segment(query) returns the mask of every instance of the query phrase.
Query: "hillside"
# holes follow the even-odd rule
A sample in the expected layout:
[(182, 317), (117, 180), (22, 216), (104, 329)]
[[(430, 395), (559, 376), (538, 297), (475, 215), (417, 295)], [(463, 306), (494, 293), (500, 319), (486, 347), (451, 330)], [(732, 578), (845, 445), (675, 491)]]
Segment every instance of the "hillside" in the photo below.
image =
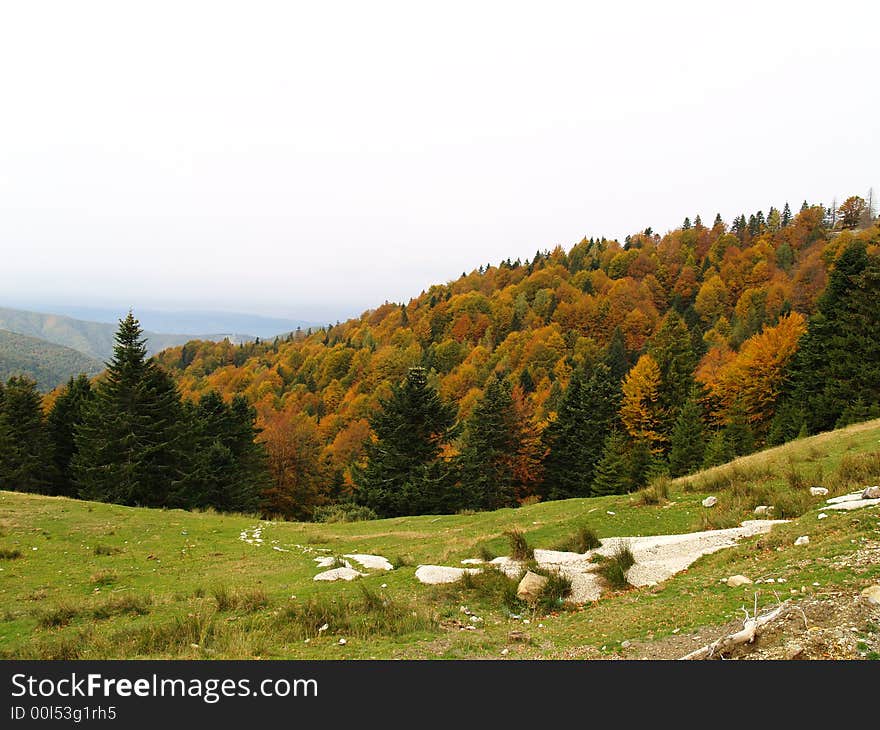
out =
[(0, 329), (0, 381), (4, 381), (13, 375), (24, 375), (36, 380), (38, 388), (42, 391), (48, 391), (65, 382), (70, 378), (82, 373), (93, 376), (103, 371), (103, 363), (76, 350), (39, 339), (18, 334)]
[[(538, 658), (677, 657), (741, 625), (742, 608), (771, 608), (786, 598), (803, 611), (739, 653), (746, 655), (854, 658), (880, 656), (880, 607), (857, 595), (880, 578), (880, 507), (834, 512), (808, 486), (822, 483), (831, 497), (880, 481), (880, 419), (787, 444), (672, 483), (667, 499), (645, 499), (645, 493), (544, 503), (484, 513), (327, 524), (258, 521), (254, 516), (143, 509), (0, 491), (0, 656), (23, 658), (434, 658)], [(686, 570), (656, 585), (607, 591), (600, 600), (577, 607), (532, 610), (511, 600), (511, 582), (499, 574), (440, 586), (421, 585), (415, 578), (417, 564), (456, 565), (479, 554), (506, 554), (505, 530), (519, 528), (534, 548), (553, 548), (587, 524), (601, 537), (670, 534), (727, 527), (753, 517), (758, 504), (770, 504), (790, 522), (698, 560)], [(370, 553), (387, 557), (397, 567), (348, 582), (315, 582), (315, 555), (332, 557), (348, 553)], [(731, 588), (722, 579), (739, 573), (755, 583)], [(700, 506), (708, 494), (719, 500), (713, 509)], [(809, 536), (809, 545), (794, 545), (796, 537)]]
[[(20, 334), (38, 338), (49, 342), (76, 350), (91, 358), (104, 362), (112, 355), (116, 323), (92, 322), (61, 315), (36, 312), (0, 307), (0, 328)], [(152, 354), (171, 347), (181, 345), (193, 339), (193, 335), (161, 333), (146, 331), (148, 351)], [(222, 340), (228, 336), (234, 342), (252, 341), (253, 337), (218, 334), (200, 336), (205, 340)]]
[[(616, 429), (625, 432), (629, 451), (646, 444), (653, 458), (670, 460), (675, 427), (690, 397), (699, 401), (689, 415), (709, 444), (680, 474), (701, 463), (717, 463), (767, 444), (877, 416), (879, 392), (875, 375), (877, 310), (880, 227), (835, 230), (822, 207), (804, 204), (798, 214), (776, 209), (705, 225), (698, 216), (662, 236), (648, 229), (617, 241), (586, 238), (568, 250), (538, 251), (532, 260), (483, 265), (454, 281), (433, 286), (405, 303), (387, 303), (341, 325), (277, 341), (242, 346), (194, 342), (162, 352), (157, 360), (175, 376), (185, 397), (195, 399), (213, 388), (225, 395), (244, 394), (257, 409), (268, 448), (283, 453), (290, 442), (300, 444), (297, 470), (306, 476), (292, 488), (319, 503), (354, 489), (354, 477), (373, 435), (370, 420), (411, 367), (425, 368), (429, 386), (454, 407), (458, 423), (468, 424), (496, 373), (513, 389), (511, 397), (524, 437), (538, 446), (523, 456), (517, 473), (527, 473), (536, 485), (542, 479), (534, 464), (544, 461), (553, 424), (575, 399), (571, 383), (598, 373), (600, 363), (609, 366), (608, 382), (623, 398), (619, 410), (595, 429), (589, 470), (601, 455), (605, 437)], [(800, 371), (822, 380), (808, 390), (835, 389), (818, 406), (801, 409), (790, 395), (795, 359), (802, 342), (812, 342)], [(840, 256), (851, 248), (859, 263), (843, 268), (831, 297), (821, 299)], [(587, 472), (565, 497), (589, 494), (592, 474)], [(564, 475), (572, 464), (585, 463), (585, 456), (577, 453), (556, 471)], [(460, 438), (443, 445), (449, 456), (467, 446)], [(525, 482), (515, 487), (521, 499), (535, 490)], [(848, 316), (847, 333), (829, 345)], [(837, 298), (853, 295), (859, 301), (835, 303)], [(819, 331), (830, 316), (842, 318)], [(813, 322), (823, 300), (827, 310)]]

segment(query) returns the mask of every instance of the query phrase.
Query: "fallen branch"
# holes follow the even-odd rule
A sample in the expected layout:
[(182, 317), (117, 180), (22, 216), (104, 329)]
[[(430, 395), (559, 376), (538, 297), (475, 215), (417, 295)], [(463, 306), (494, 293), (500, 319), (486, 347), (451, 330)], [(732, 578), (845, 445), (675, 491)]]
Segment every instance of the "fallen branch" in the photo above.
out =
[(681, 660), (698, 660), (707, 659), (725, 652), (740, 644), (752, 643), (755, 639), (767, 625), (787, 613), (789, 608), (788, 602), (784, 602), (771, 611), (761, 616), (747, 617), (742, 630), (723, 637), (682, 657)]

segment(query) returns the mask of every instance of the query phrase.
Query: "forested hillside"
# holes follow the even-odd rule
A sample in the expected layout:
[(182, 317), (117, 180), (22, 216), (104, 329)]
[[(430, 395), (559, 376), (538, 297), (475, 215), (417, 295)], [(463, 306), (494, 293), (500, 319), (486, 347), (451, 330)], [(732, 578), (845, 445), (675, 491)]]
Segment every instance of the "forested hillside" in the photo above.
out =
[(54, 344), (40, 339), (26, 336), (0, 329), (0, 381), (4, 381), (14, 375), (22, 375), (32, 377), (41, 391), (48, 391), (63, 383), (73, 376), (83, 373), (93, 376), (101, 372), (104, 366), (100, 361), (73, 349)]
[(646, 229), (623, 240), (584, 239), (568, 250), (538, 251), (532, 259), (486, 264), (446, 284), (436, 285), (406, 303), (387, 303), (346, 323), (272, 342), (244, 345), (194, 342), (160, 353), (157, 361), (174, 375), (186, 399), (217, 389), (226, 397), (242, 393), (256, 408), (276, 487), (266, 511), (303, 517), (323, 502), (353, 498), (384, 514), (502, 506), (530, 497), (555, 498), (625, 491), (641, 485), (656, 470), (679, 474), (775, 443), (878, 414), (880, 232), (859, 198), (850, 198), (838, 211), (804, 203), (795, 215), (789, 207), (739, 216), (729, 225), (718, 216), (709, 225), (698, 216), (663, 236)]

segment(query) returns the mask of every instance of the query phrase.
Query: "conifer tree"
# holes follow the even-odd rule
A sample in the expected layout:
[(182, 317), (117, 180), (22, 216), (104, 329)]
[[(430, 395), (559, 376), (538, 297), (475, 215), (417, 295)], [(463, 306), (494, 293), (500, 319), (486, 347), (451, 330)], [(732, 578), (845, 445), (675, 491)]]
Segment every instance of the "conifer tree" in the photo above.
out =
[(616, 430), (605, 438), (603, 445), (603, 456), (596, 466), (591, 491), (593, 496), (600, 496), (627, 493), (630, 483), (630, 467), (627, 457), (627, 441), (623, 434)]
[(535, 445), (526, 423), (522, 422), (515, 407), (511, 386), (497, 372), (490, 380), (465, 427), (459, 461), (462, 506), (470, 509), (487, 510), (516, 505), (518, 495), (524, 491), (522, 470), (518, 468), (523, 459), (530, 460)]
[(625, 339), (621, 329), (618, 325), (614, 330), (611, 338), (603, 353), (603, 361), (609, 369), (612, 381), (619, 383), (621, 382), (631, 367), (631, 362), (629, 353), (626, 347)]
[(142, 329), (130, 311), (117, 330), (113, 357), (107, 364), (106, 375), (95, 388), (95, 396), (84, 410), (83, 420), (75, 429), (76, 454), (73, 459), (73, 472), (82, 498), (140, 506), (179, 506), (170, 501), (188, 461), (181, 449), (185, 428), (179, 394), (172, 379), (151, 360), (147, 360)]
[(40, 395), (35, 381), (23, 376), (11, 376), (3, 389), (0, 398), (0, 489), (41, 493), (51, 493), (54, 476), (51, 460), (51, 446), (45, 426)]
[(441, 400), (435, 389), (428, 382), (424, 368), (411, 368), (404, 383), (393, 386), (390, 397), (381, 400), (379, 409), (370, 421), (376, 440), (367, 445), (367, 460), (364, 468), (354, 470), (357, 501), (371, 508), (381, 516), (450, 512), (457, 507), (453, 484), (453, 473), (440, 451), (455, 433), (455, 410)]
[(790, 207), (787, 201), (784, 206), (781, 219), (781, 223), (782, 227), (786, 227), (790, 224), (792, 219), (792, 215)]
[(648, 352), (659, 366), (661, 383), (659, 394), (660, 410), (664, 417), (661, 432), (668, 438), (671, 434), (678, 415), (694, 384), (693, 375), (697, 362), (691, 342), (691, 333), (683, 319), (674, 310), (670, 310), (657, 332), (648, 343)]
[(543, 439), (546, 451), (542, 492), (547, 499), (560, 499), (578, 496), (589, 496), (595, 466), (601, 457), (605, 439), (617, 421), (617, 411), (620, 400), (619, 382), (613, 377), (607, 365), (599, 363), (588, 376), (582, 368), (574, 371), (561, 399), (556, 419), (544, 430)]
[(692, 394), (680, 412), (675, 424), (671, 437), (669, 459), (669, 472), (671, 477), (679, 477), (696, 470), (702, 465), (706, 447), (701, 409), (696, 394)]
[(84, 410), (93, 397), (93, 392), (89, 379), (82, 373), (76, 379), (72, 377), (55, 400), (47, 419), (47, 427), (52, 446), (52, 458), (56, 478), (52, 494), (73, 497), (78, 496), (78, 490), (74, 482), (71, 464), (77, 451), (74, 437), (76, 426), (83, 421)]

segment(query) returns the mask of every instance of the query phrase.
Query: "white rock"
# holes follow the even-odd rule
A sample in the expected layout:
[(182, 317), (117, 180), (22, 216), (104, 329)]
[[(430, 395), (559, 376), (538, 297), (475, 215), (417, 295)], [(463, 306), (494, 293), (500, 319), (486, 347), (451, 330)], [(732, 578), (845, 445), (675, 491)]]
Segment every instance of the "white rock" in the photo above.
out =
[(865, 588), (861, 591), (861, 595), (866, 597), (868, 601), (874, 604), (880, 604), (880, 584), (875, 584)]
[(347, 640), (344, 638), (340, 638), (338, 642), (339, 645), (345, 645), (347, 644)]
[(743, 575), (735, 575), (728, 578), (726, 582), (729, 587), (738, 587), (743, 585), (752, 584), (752, 580), (747, 577)]
[(616, 512), (612, 511), (608, 510), (610, 511), (607, 511), (607, 514), (612, 516), (616, 515)]
[(825, 519), (829, 516), (825, 513), (819, 513), (818, 518), (820, 520)]
[(329, 625), (330, 624), (326, 623), (319, 627), (318, 632), (321, 633), (329, 629)]
[(316, 575), (313, 580), (318, 581), (333, 581), (342, 580), (349, 581), (367, 575), (349, 567), (343, 567), (325, 571)]
[(807, 545), (810, 541), (809, 536), (804, 535), (799, 537), (795, 540), (794, 545), (799, 546)]
[(759, 516), (764, 515), (768, 515), (772, 510), (772, 506), (764, 505), (758, 505), (754, 510), (754, 514)]
[(528, 601), (533, 602), (537, 600), (548, 581), (547, 577), (535, 573), (531, 571), (527, 571), (519, 583), (516, 594), (518, 598)]
[(501, 651), (501, 655), (503, 656), (507, 656), (509, 653), (509, 649), (506, 648)]
[(460, 561), (462, 565), (475, 565), (482, 564), (484, 561), (478, 558), (469, 558)]
[(813, 496), (826, 496), (830, 491), (826, 488), (818, 486), (810, 487), (810, 494)]
[(344, 557), (356, 561), (365, 568), (370, 569), (392, 571), (394, 566), (385, 557), (376, 555), (364, 554), (345, 554)]
[(415, 577), (423, 584), (442, 584), (455, 582), (467, 573), (472, 574), (477, 574), (482, 571), (476, 568), (472, 569), (432, 565), (419, 565), (415, 573)]
[(701, 503), (703, 507), (709, 508), (715, 506), (717, 503), (717, 498), (714, 496), (710, 496), (704, 499), (703, 499)]
[[(334, 556), (326, 556), (320, 557), (313, 558), (319, 568), (328, 568), (336, 564), (337, 560)], [(351, 564), (347, 561), (343, 560), (344, 567), (351, 568)]]
[(880, 486), (874, 486), (866, 488), (861, 495), (862, 499), (867, 500), (873, 500), (880, 499)]

